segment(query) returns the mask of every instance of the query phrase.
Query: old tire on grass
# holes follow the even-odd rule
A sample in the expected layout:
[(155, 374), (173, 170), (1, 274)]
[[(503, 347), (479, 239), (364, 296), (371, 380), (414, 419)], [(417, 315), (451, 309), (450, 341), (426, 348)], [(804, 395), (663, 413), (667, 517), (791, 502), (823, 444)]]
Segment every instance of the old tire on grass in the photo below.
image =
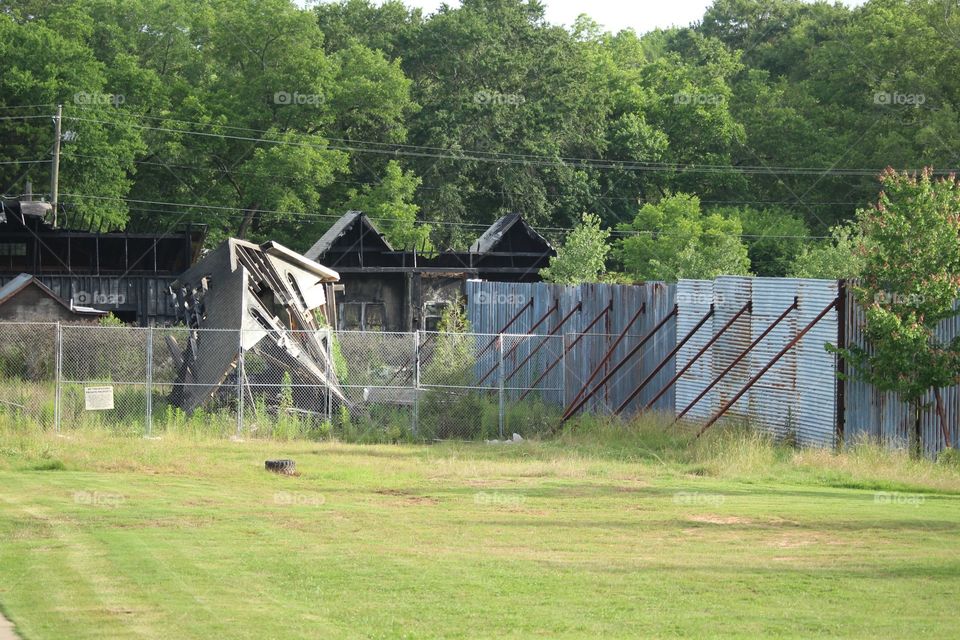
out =
[(296, 471), (295, 461), (288, 459), (281, 459), (277, 460), (265, 460), (265, 469), (272, 472), (287, 475), (294, 475)]

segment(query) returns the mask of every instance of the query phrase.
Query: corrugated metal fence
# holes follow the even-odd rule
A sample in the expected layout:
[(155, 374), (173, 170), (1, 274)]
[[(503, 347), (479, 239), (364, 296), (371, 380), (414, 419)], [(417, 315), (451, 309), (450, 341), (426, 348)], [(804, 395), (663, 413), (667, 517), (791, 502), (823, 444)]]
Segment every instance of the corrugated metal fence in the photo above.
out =
[[(812, 446), (833, 446), (836, 442), (837, 387), (834, 356), (824, 349), (825, 343), (837, 343), (838, 318), (836, 309), (825, 310), (838, 299), (837, 281), (771, 278), (722, 277), (712, 281), (683, 280), (676, 284), (651, 283), (635, 286), (593, 284), (581, 286), (473, 281), (467, 284), (467, 312), (474, 331), (484, 333), (563, 335), (564, 339), (553, 344), (555, 360), (565, 360), (562, 396), (554, 399), (569, 409), (629, 415), (648, 408), (705, 421), (732, 402), (728, 415), (746, 418), (766, 431)], [(756, 381), (752, 378), (769, 366)]]

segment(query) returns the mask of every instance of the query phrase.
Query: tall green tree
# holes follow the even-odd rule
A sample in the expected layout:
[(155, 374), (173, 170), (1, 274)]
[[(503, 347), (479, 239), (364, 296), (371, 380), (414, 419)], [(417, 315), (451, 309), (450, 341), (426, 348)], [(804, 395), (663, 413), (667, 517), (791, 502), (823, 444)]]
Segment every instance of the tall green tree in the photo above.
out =
[(939, 323), (960, 313), (955, 304), (960, 284), (960, 182), (955, 177), (935, 179), (928, 168), (919, 176), (888, 170), (881, 177), (882, 191), (875, 207), (860, 211), (859, 220), (864, 237), (869, 241), (862, 246), (864, 264), (859, 285), (854, 289), (857, 300), (866, 310), (865, 335), (868, 345), (854, 345), (840, 353), (852, 362), (856, 374), (882, 391), (893, 391), (910, 406), (913, 425), (911, 436), (915, 449), (920, 450), (923, 398), (928, 392), (955, 384), (960, 376), (960, 336), (944, 341), (935, 332)]
[(557, 251), (556, 255), (551, 257), (548, 267), (541, 269), (540, 276), (547, 282), (572, 285), (600, 281), (606, 270), (606, 260), (611, 248), (609, 244), (610, 230), (602, 228), (600, 218), (594, 214), (584, 213), (580, 224), (571, 231)]

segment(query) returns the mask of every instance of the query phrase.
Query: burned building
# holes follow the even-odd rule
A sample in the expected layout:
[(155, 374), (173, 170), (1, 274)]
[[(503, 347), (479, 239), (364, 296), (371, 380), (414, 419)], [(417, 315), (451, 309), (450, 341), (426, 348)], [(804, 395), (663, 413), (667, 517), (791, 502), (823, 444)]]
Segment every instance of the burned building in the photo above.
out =
[[(229, 239), (180, 276), (171, 286), (178, 318), (189, 329), (184, 346), (168, 335), (167, 345), (177, 369), (177, 377), (171, 396), (172, 403), (190, 413), (226, 386), (232, 390), (241, 387), (253, 406), (257, 395), (277, 395), (286, 377), (297, 389), (294, 400), (299, 408), (316, 413), (329, 403), (328, 393), (342, 402), (346, 402), (334, 372), (328, 333), (320, 330), (329, 325), (328, 314), (333, 305), (332, 284), (338, 280), (338, 274), (274, 242), (258, 245), (238, 239)], [(247, 357), (256, 357), (260, 367), (245, 367)]]
[(443, 309), (454, 297), (462, 292), (465, 281), (471, 279), (516, 282), (535, 282), (540, 280), (539, 270), (548, 265), (550, 256), (555, 255), (553, 247), (518, 214), (509, 214), (496, 221), (467, 251), (421, 252), (394, 248), (366, 215), (358, 211), (350, 211), (338, 220), (305, 254), (307, 258), (318, 261), (338, 271), (343, 285), (337, 308), (337, 328), (345, 329), (397, 331), (436, 330)]
[(0, 287), (24, 273), (32, 275), (59, 298), (77, 307), (92, 307), (110, 312), (124, 321), (141, 325), (172, 323), (175, 319), (175, 310), (168, 292), (169, 285), (199, 257), (207, 230), (203, 225), (184, 225), (172, 230), (108, 231), (97, 228), (90, 222), (78, 216), (70, 216), (70, 208), (62, 208), (58, 213), (62, 226), (53, 226), (51, 204), (44, 202), (12, 200), (0, 200)]

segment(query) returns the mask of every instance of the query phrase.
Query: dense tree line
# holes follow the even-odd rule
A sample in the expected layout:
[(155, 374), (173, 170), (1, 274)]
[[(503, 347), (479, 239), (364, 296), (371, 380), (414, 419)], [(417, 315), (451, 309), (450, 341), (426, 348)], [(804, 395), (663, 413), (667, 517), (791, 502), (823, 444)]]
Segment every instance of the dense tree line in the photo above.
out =
[(228, 235), (276, 239), (303, 250), (348, 207), (369, 210), (394, 243), (425, 248), (462, 247), (499, 215), (516, 210), (558, 238), (592, 213), (612, 235), (611, 265), (628, 278), (666, 278), (726, 273), (829, 275), (847, 271), (851, 229), (842, 225), (878, 193), (877, 177), (884, 168), (955, 167), (960, 138), (960, 13), (949, 0), (871, 0), (861, 7), (783, 0), (717, 0), (692, 27), (646, 33), (606, 32), (584, 15), (570, 29), (550, 24), (536, 0), (467, 0), (428, 16), (397, 1), (343, 0), (304, 9), (291, 0), (0, 0), (0, 189), (18, 194), (28, 178), (42, 191), (48, 179), (52, 105), (64, 104), (61, 197), (76, 215), (116, 229), (130, 222), (169, 225), (192, 220), (210, 224), (212, 243)]

